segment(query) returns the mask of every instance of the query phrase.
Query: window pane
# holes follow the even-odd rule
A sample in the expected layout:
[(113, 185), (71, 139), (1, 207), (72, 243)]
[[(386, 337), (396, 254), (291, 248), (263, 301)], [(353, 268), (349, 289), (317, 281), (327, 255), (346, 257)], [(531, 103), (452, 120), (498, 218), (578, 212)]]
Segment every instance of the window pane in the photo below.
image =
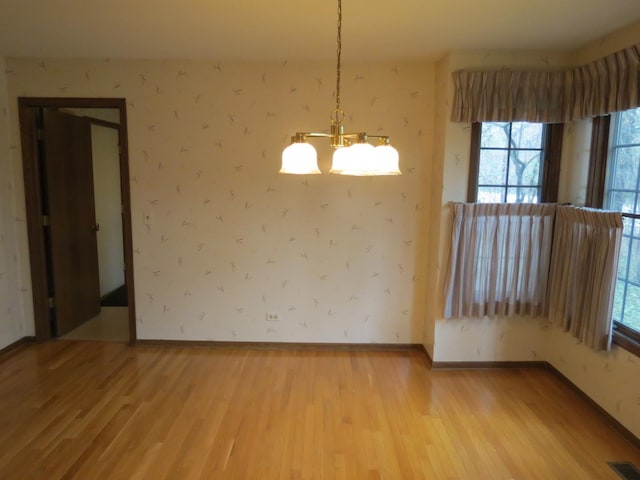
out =
[(623, 217), (623, 236), (629, 236), (640, 237), (640, 220), (635, 220), (627, 217)]
[(637, 187), (638, 168), (640, 163), (640, 147), (633, 147), (629, 148), (615, 148), (612, 169), (611, 189), (615, 189), (635, 190)]
[(616, 144), (621, 145), (640, 144), (640, 109), (634, 109), (619, 113), (619, 118), (618, 129), (616, 133)]
[(628, 258), (629, 252), (630, 238), (624, 235), (621, 242), (621, 247), (620, 251), (618, 267), (618, 277), (626, 279), (628, 275)]
[(489, 122), (482, 122), (481, 143), (481, 148), (508, 148), (509, 123)]
[(506, 181), (507, 163), (508, 153), (504, 150), (481, 150), (480, 157), (478, 184), (481, 185), (504, 185)]
[(505, 189), (501, 187), (483, 187), (479, 186), (477, 194), (477, 201), (480, 203), (501, 203), (505, 202)]
[[(482, 122), (480, 126), (480, 148), (478, 154), (478, 175), (476, 187), (477, 195), (474, 200), (478, 202), (537, 202), (541, 201), (543, 171), (544, 166), (543, 147), (543, 138), (547, 128), (544, 124), (520, 122), (511, 123), (497, 122)], [(529, 187), (524, 189), (519, 189), (515, 187)]]
[(537, 123), (515, 122), (512, 125), (512, 139), (517, 148), (527, 148), (540, 149), (542, 148), (543, 124)]
[(539, 200), (539, 188), (517, 187), (511, 187), (507, 189), (507, 203), (537, 203)]
[(540, 165), (541, 151), (529, 151), (515, 150), (510, 152), (509, 165), (509, 185), (517, 185), (538, 186), (540, 178)]
[(640, 287), (631, 284), (627, 284), (627, 291), (623, 315), (623, 323), (631, 328), (640, 329)]
[[(640, 172), (640, 108), (615, 114), (611, 125), (614, 129), (610, 145), (610, 152), (607, 165), (607, 182), (605, 196), (605, 208), (626, 213), (640, 213), (640, 205), (638, 205), (638, 184)], [(614, 301), (613, 319), (640, 332), (640, 221), (623, 216), (623, 236), (620, 251), (617, 280)]]
[(623, 304), (625, 285), (624, 281), (618, 281), (616, 284), (614, 299), (613, 311), (612, 316), (614, 320), (618, 321), (622, 321), (623, 319), (622, 315), (623, 311)]
[(616, 191), (610, 193), (609, 203), (607, 208), (614, 211), (619, 211), (629, 213), (634, 213), (635, 199), (635, 192), (614, 192)]
[(631, 249), (630, 253), (631, 257), (629, 263), (629, 270), (627, 273), (627, 277), (629, 281), (640, 284), (640, 241), (637, 239), (632, 239), (631, 244)]
[(640, 331), (640, 316), (636, 315), (639, 309), (635, 308), (635, 312), (631, 314), (627, 317), (625, 317), (625, 321), (624, 324), (630, 328), (631, 328), (637, 331)]

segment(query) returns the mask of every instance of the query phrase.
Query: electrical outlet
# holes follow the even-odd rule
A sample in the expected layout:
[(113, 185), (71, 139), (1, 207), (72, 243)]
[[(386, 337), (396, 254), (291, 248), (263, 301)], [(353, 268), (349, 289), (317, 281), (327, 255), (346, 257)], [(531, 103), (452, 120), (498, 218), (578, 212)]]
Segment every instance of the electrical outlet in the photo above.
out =
[(266, 321), (277, 322), (279, 321), (279, 317), (278, 313), (268, 312), (266, 314)]

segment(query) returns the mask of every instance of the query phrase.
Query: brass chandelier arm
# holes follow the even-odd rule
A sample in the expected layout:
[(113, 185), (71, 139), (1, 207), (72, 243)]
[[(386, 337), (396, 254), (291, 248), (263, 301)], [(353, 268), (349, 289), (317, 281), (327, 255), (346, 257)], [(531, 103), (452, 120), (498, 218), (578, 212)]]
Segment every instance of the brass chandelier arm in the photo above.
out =
[(291, 143), (298, 143), (305, 142), (307, 138), (311, 138), (315, 137), (320, 138), (331, 138), (334, 136), (330, 133), (308, 132), (296, 132), (296, 134), (291, 137)]
[[(283, 150), (280, 173), (291, 174), (321, 174), (317, 160), (317, 151), (307, 140), (311, 138), (329, 138), (331, 145), (334, 149), (332, 165), (330, 172), (335, 174), (359, 176), (382, 175), (400, 175), (397, 150), (391, 146), (390, 139), (387, 135), (372, 135), (368, 136), (366, 132), (345, 132), (344, 122), (345, 114), (341, 107), (342, 5), (342, 0), (337, 0), (338, 6), (337, 17), (337, 41), (336, 84), (335, 95), (336, 105), (330, 115), (330, 132), (297, 132), (291, 139), (291, 144)], [(375, 138), (379, 139), (377, 147), (368, 143), (370, 138)]]
[(378, 138), (381, 144), (390, 145), (390, 137), (385, 135), (369, 135), (365, 132), (343, 133), (343, 126), (341, 125), (334, 125), (333, 132), (331, 133), (315, 132), (296, 132), (295, 135), (291, 137), (291, 143), (305, 143), (307, 138), (332, 138), (332, 146), (345, 146), (352, 139), (356, 139), (358, 143), (362, 143), (367, 142), (369, 138)]
[(379, 144), (382, 145), (391, 145), (390, 137), (385, 135), (368, 135), (369, 138), (375, 138), (379, 139)]
[(347, 139), (351, 139), (356, 138), (358, 143), (362, 143), (366, 142), (370, 139), (375, 138), (379, 139), (381, 144), (385, 144), (390, 145), (390, 137), (386, 135), (370, 135), (365, 132), (359, 132), (357, 133), (342, 133), (342, 137)]

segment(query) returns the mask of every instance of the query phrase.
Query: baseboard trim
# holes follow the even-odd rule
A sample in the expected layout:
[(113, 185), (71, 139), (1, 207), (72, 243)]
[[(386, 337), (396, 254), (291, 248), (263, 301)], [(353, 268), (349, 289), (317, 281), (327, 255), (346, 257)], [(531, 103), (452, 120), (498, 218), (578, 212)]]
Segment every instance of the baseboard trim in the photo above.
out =
[(597, 403), (593, 399), (550, 363), (546, 361), (488, 361), (472, 362), (468, 361), (452, 362), (442, 362), (434, 361), (432, 364), (432, 370), (444, 370), (459, 369), (464, 370), (487, 369), (506, 369), (529, 368), (540, 368), (545, 369), (556, 376), (561, 381), (588, 403), (603, 416), (608, 423), (620, 433), (637, 448), (640, 448), (640, 438), (633, 433)]
[(423, 343), (422, 346), (422, 351), (428, 364), (431, 369), (433, 369), (433, 360), (426, 347)]
[(29, 344), (36, 343), (36, 336), (25, 336), (10, 344), (0, 350), (0, 363), (10, 357), (18, 351), (20, 347)]
[(193, 347), (218, 348), (240, 348), (286, 350), (332, 350), (375, 351), (415, 351), (426, 352), (423, 345), (410, 343), (405, 344), (381, 343), (315, 343), (281, 342), (211, 341), (189, 340), (138, 339), (134, 342), (136, 346)]
[(494, 369), (517, 368), (547, 368), (548, 362), (544, 361), (481, 361), (477, 362), (469, 361), (458, 361), (448, 362), (432, 361), (432, 369), (436, 370), (443, 369)]
[[(182, 340), (139, 339), (133, 343), (137, 346), (190, 347), (223, 348), (246, 348), (272, 350), (320, 350), (329, 351), (333, 350), (350, 351), (417, 351), (423, 354), (426, 361), (433, 370), (459, 369), (464, 370), (491, 369), (543, 368), (547, 370), (585, 400), (603, 416), (609, 424), (617, 430), (636, 447), (640, 449), (640, 439), (590, 397), (581, 389), (555, 367), (547, 361), (489, 361), (473, 362), (469, 361), (451, 362), (443, 362), (433, 361), (424, 344), (353, 343), (307, 343), (263, 342), (198, 341)], [(0, 350), (0, 363), (20, 351), (20, 347), (37, 342), (35, 336), (25, 336)]]
[(584, 399), (594, 408), (617, 430), (638, 449), (640, 449), (640, 438), (628, 429), (619, 421), (597, 403), (586, 393), (575, 384), (554, 366), (548, 362), (545, 362), (546, 364), (545, 368), (547, 369), (576, 393), (576, 394)]

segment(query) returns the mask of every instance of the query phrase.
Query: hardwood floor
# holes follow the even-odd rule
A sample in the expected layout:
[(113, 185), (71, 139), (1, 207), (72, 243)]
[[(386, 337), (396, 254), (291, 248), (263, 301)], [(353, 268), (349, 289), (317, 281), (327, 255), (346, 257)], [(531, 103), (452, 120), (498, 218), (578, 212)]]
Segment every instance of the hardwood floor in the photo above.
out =
[(595, 410), (551, 373), (540, 369), (453, 371), (431, 371), (419, 351), (276, 350), (241, 348), (186, 348), (59, 340), (44, 344), (24, 346), (0, 363), (0, 478), (5, 479), (350, 479), (618, 479), (606, 461), (630, 461), (640, 465), (640, 450), (623, 438)]

